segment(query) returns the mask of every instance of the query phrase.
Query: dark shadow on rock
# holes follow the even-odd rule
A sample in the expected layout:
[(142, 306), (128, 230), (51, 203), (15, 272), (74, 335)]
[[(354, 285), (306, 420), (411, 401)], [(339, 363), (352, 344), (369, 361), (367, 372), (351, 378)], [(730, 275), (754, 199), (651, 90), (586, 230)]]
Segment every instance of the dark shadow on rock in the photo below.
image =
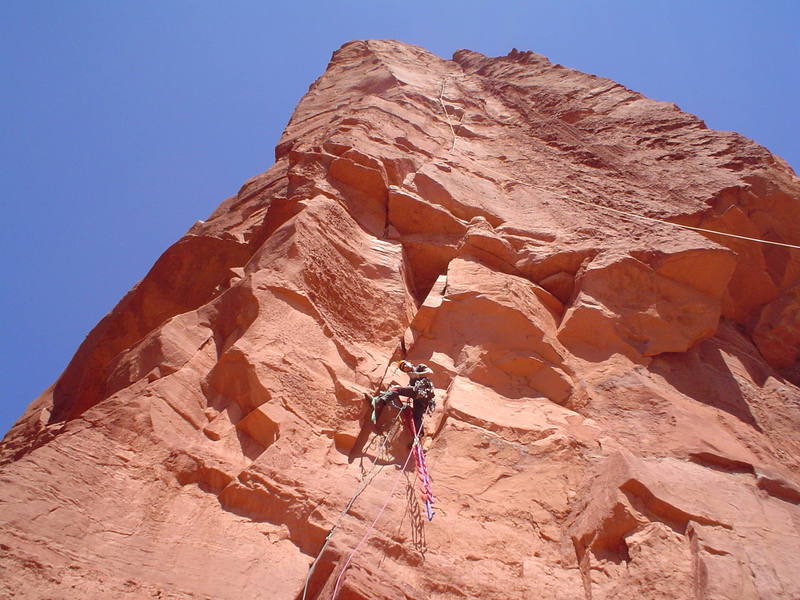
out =
[(661, 376), (671, 385), (685, 395), (697, 401), (727, 412), (761, 432), (761, 428), (752, 412), (741, 386), (735, 375), (724, 360), (723, 353), (736, 357), (743, 366), (752, 380), (758, 385), (762, 385), (771, 372), (770, 368), (760, 358), (756, 349), (736, 328), (733, 324), (723, 322), (716, 336), (700, 342), (685, 353), (665, 353), (654, 357), (649, 367), (650, 372)]
[[(382, 430), (388, 426), (386, 422), (386, 416), (380, 408), (377, 411), (377, 423), (373, 424), (371, 421), (371, 414), (372, 410), (370, 398), (365, 394), (364, 399), (365, 410), (360, 421), (361, 428), (358, 435), (348, 455), (348, 462), (351, 463), (357, 458), (361, 458), (362, 464), (364, 458), (370, 451), (371, 447), (375, 442)], [(370, 440), (371, 434), (376, 434), (376, 436)]]
[(787, 381), (800, 388), (800, 360), (791, 365), (783, 368), (779, 371), (781, 376)]
[(255, 461), (267, 448), (244, 432), (237, 428), (236, 429), (236, 434), (242, 454), (251, 461)]
[(166, 250), (144, 278), (125, 295), (110, 313), (103, 318), (86, 337), (53, 389), (53, 406), (49, 423), (71, 420), (109, 396), (107, 388), (108, 370), (113, 360), (119, 353), (131, 348), (168, 319), (180, 314), (194, 310), (211, 301), (227, 285), (233, 274), (231, 269), (245, 264), (253, 252), (247, 245), (210, 236), (186, 235)]
[(308, 581), (308, 586), (304, 593), (300, 592), (295, 598), (295, 600), (312, 600), (326, 597), (323, 593), (328, 586), (332, 592), (331, 578), (335, 568), (344, 561), (340, 551), (327, 548), (320, 557)]
[(409, 516), (411, 531), (411, 542), (414, 549), (419, 553), (423, 560), (428, 549), (425, 534), (425, 518), (422, 513), (420, 502), (416, 490), (416, 473), (406, 473), (406, 507), (403, 516), (400, 520), (396, 534), (398, 538), (407, 513)]

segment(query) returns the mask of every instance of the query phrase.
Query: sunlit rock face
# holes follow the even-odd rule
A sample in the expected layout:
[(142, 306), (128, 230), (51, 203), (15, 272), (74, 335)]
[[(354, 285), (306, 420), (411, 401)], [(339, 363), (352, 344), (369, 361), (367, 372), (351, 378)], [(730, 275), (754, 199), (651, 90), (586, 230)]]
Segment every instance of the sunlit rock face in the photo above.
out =
[[(462, 49), (449, 61), (399, 42), (361, 41), (343, 45), (297, 107), (276, 149), (275, 166), (255, 177), (165, 252), (145, 278), (91, 331), (60, 378), (30, 406), (0, 445), (0, 596), (20, 598), (302, 598), (308, 569), (353, 493), (366, 486), (340, 521), (308, 582), (306, 598), (376, 599), (787, 599), (800, 597), (800, 365), (800, 251), (646, 221), (605, 209), (772, 241), (800, 245), (800, 181), (783, 161), (736, 133), (714, 131), (673, 105), (648, 99), (613, 82), (567, 69), (531, 52), (491, 58)], [(373, 427), (363, 395), (407, 378), (392, 363), (402, 357), (431, 366), (438, 400), (425, 443), (438, 513), (429, 523), (419, 502), (412, 463), (403, 471), (410, 440), (389, 409)]]

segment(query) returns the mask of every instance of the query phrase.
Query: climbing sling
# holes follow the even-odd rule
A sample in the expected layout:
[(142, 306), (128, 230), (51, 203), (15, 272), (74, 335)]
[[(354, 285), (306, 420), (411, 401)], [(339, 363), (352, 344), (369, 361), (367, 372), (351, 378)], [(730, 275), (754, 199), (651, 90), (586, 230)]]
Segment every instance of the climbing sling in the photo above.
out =
[(431, 487), (431, 482), (425, 459), (425, 454), (414, 426), (414, 422), (411, 408), (405, 407), (402, 412), (404, 424), (413, 437), (413, 444), (412, 451), (415, 461), (417, 477), (419, 481), (421, 499), (425, 504), (428, 521), (432, 521), (434, 514), (433, 509), (433, 505), (435, 501)]

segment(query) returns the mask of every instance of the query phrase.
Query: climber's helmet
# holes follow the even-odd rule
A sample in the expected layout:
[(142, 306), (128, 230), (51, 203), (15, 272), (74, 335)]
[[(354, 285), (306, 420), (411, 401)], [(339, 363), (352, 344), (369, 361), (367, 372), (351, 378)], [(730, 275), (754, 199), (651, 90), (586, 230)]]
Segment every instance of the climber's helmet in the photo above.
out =
[(400, 370), (408, 374), (412, 377), (426, 376), (432, 374), (433, 372), (428, 366), (423, 363), (419, 363), (416, 367), (413, 363), (405, 360), (402, 360), (397, 363)]
[(429, 375), (433, 372), (428, 366), (423, 363), (419, 363), (413, 370), (415, 374), (422, 375)]

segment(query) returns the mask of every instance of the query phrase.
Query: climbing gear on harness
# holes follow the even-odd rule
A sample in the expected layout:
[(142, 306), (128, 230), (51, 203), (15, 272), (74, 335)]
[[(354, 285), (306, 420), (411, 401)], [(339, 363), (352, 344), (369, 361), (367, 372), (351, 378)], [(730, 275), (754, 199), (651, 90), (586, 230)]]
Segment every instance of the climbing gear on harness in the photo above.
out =
[(421, 498), (425, 505), (427, 516), (430, 522), (433, 518), (434, 514), (433, 509), (433, 505), (435, 501), (431, 487), (431, 482), (425, 459), (425, 455), (418, 434), (419, 432), (415, 431), (414, 421), (410, 410), (407, 409), (402, 412), (406, 428), (413, 436), (412, 450), (415, 459), (416, 471), (420, 486), (420, 492)]
[(425, 376), (414, 381), (413, 388), (415, 397), (429, 402), (433, 399), (435, 394), (432, 382)]

